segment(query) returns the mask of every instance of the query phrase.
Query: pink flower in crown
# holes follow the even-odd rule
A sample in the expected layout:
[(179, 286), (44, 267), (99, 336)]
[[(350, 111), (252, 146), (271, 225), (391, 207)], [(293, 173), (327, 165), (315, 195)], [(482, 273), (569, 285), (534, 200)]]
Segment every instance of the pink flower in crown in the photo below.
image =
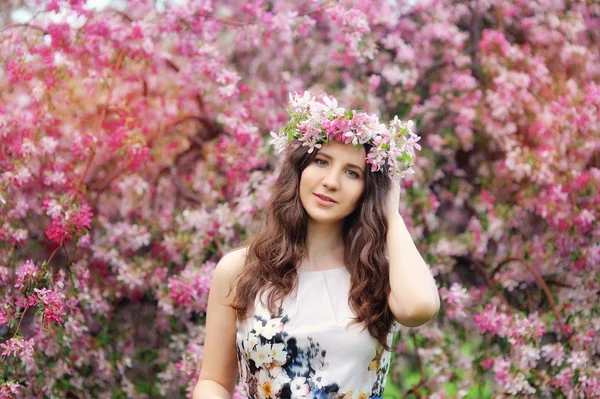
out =
[(270, 133), (271, 139), (269, 142), (269, 144), (274, 146), (274, 148), (277, 153), (281, 153), (288, 145), (288, 141), (286, 137), (278, 135), (276, 132), (271, 131)]
[(322, 96), (322, 102), (316, 101), (306, 91), (301, 98), (298, 94), (290, 95), (290, 103), (293, 109), (289, 111), (291, 117), (287, 125), (281, 129), (278, 134), (271, 132), (270, 144), (274, 145), (276, 150), (280, 151), (289, 146), (301, 145), (309, 147), (308, 153), (320, 148), (323, 143), (333, 140), (345, 143), (351, 143), (357, 148), (366, 143), (372, 144), (365, 161), (371, 164), (371, 171), (378, 171), (387, 164), (388, 174), (392, 180), (397, 181), (405, 175), (415, 173), (411, 166), (415, 151), (422, 148), (416, 143), (421, 138), (412, 132), (413, 121), (402, 122), (397, 117), (391, 122), (389, 131), (385, 124), (380, 123), (377, 115), (370, 115), (352, 110), (347, 111), (343, 108), (339, 107), (335, 98), (326, 96)]
[(337, 119), (330, 120), (326, 119), (328, 120), (323, 121), (322, 128), (326, 131), (326, 135), (329, 140), (341, 141), (342, 142), (344, 141), (344, 137), (351, 128), (351, 124), (347, 120)]

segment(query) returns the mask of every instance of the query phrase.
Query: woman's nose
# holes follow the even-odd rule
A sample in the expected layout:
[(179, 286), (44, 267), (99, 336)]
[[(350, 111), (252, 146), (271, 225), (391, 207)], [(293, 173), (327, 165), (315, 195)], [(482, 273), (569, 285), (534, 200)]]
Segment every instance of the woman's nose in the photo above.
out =
[(338, 190), (340, 185), (340, 181), (339, 174), (334, 170), (332, 169), (324, 176), (322, 184), (327, 188), (333, 190)]

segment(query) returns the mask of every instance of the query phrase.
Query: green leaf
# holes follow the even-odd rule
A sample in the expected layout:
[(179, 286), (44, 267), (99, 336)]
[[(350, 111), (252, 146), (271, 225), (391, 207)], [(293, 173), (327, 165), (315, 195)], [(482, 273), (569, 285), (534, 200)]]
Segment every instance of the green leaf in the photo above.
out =
[(486, 381), (483, 387), (479, 384), (474, 384), (467, 390), (467, 394), (466, 398), (471, 399), (486, 399), (491, 398), (491, 390), (490, 386), (489, 381)]
[(457, 383), (452, 382), (448, 382), (443, 385), (444, 392), (445, 391), (449, 396), (454, 397), (455, 397), (458, 391), (456, 384)]
[(391, 378), (387, 378), (385, 387), (384, 389), (383, 398), (392, 398), (397, 399), (395, 398), (400, 398), (402, 393), (399, 387), (394, 384)]
[(124, 391), (118, 390), (119, 391), (115, 391), (112, 396), (111, 399), (127, 399), (127, 395)]
[(408, 165), (412, 163), (412, 157), (406, 153), (402, 153), (401, 155), (397, 157), (397, 160), (402, 163)]

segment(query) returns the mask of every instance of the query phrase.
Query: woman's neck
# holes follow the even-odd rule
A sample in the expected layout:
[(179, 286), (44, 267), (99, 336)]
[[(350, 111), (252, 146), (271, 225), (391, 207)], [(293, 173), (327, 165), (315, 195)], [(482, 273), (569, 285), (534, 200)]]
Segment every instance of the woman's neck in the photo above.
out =
[(306, 248), (307, 257), (302, 262), (301, 268), (307, 270), (321, 270), (344, 265), (344, 250), (342, 224), (320, 224), (310, 220), (307, 227)]

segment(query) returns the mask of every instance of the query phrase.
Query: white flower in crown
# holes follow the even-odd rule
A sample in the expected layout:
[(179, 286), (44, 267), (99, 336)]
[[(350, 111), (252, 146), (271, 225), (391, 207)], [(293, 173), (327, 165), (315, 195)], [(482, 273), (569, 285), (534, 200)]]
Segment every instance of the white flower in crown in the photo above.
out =
[(275, 132), (271, 131), (269, 135), (273, 138), (269, 141), (269, 144), (274, 146), (274, 147), (277, 152), (281, 152), (287, 147), (289, 143), (286, 138), (287, 137), (281, 136), (280, 136)]
[(289, 95), (291, 109), (289, 109), (290, 119), (286, 125), (280, 129), (279, 133), (271, 132), (271, 138), (269, 142), (277, 152), (281, 152), (290, 146), (295, 147), (299, 145), (308, 147), (309, 154), (329, 141), (337, 141), (345, 143), (352, 143), (357, 149), (369, 142), (371, 146), (365, 161), (371, 165), (371, 171), (376, 172), (387, 166), (389, 177), (394, 181), (398, 181), (407, 174), (416, 173), (412, 168), (416, 150), (422, 150), (418, 142), (421, 138), (413, 132), (414, 124), (413, 120), (403, 121), (396, 116), (389, 122), (389, 127), (379, 121), (377, 116), (339, 107), (336, 98), (323, 96), (321, 101), (317, 101), (309, 92), (304, 92), (302, 96), (296, 93)]
[(293, 95), (289, 92), (289, 101), (292, 106), (296, 108), (307, 108), (310, 104), (315, 102), (315, 97), (311, 96), (309, 92), (307, 91), (306, 90), (301, 98), (297, 93)]
[(326, 115), (327, 116), (340, 116), (344, 114), (346, 110), (344, 108), (338, 107), (337, 101), (334, 97), (330, 98), (324, 95), (323, 100), (324, 104), (314, 101), (310, 103), (311, 111), (315, 110), (316, 111)]

